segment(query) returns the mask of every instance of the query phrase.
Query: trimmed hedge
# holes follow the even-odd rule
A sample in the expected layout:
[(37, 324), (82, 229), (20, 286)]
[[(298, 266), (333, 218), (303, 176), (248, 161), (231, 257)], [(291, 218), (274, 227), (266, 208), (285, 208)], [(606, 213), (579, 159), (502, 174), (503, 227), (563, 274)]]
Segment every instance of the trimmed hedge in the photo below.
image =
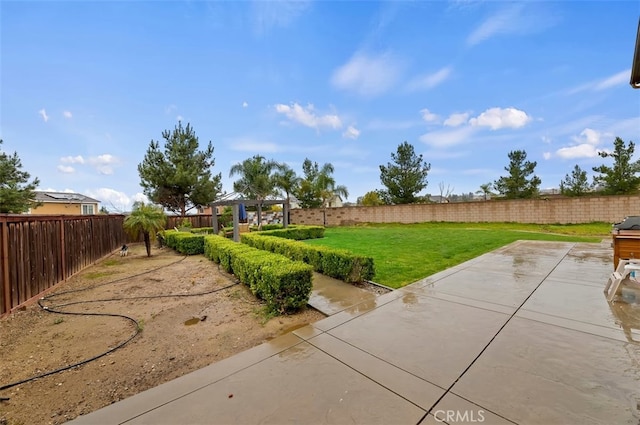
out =
[(224, 270), (235, 275), (242, 283), (248, 285), (253, 294), (265, 301), (269, 310), (273, 312), (284, 313), (295, 311), (305, 306), (308, 302), (312, 288), (312, 267), (301, 262), (293, 261), (286, 257), (233, 242), (221, 236), (211, 235), (204, 238), (204, 253), (207, 258), (221, 265)]
[(204, 251), (204, 235), (200, 234), (194, 234), (190, 232), (182, 232), (174, 230), (168, 230), (164, 232), (165, 242), (168, 247), (186, 255), (193, 255), (202, 254)]
[(312, 266), (316, 272), (348, 282), (361, 282), (365, 280), (371, 280), (375, 274), (373, 258), (354, 254), (348, 251), (320, 246), (308, 245), (298, 241), (284, 239), (280, 237), (268, 236), (262, 233), (241, 234), (241, 242), (255, 248), (283, 255), (293, 260), (304, 262)]
[[(262, 230), (260, 231), (267, 231), (279, 229), (283, 229), (283, 225), (281, 224), (263, 224), (262, 226)], [(251, 225), (250, 227), (250, 231), (259, 231), (258, 228), (260, 226), (255, 225)]]
[(287, 239), (298, 240), (315, 239), (324, 237), (325, 228), (321, 226), (305, 226), (297, 225), (281, 229), (273, 230), (266, 230), (259, 233), (262, 235), (274, 236)]

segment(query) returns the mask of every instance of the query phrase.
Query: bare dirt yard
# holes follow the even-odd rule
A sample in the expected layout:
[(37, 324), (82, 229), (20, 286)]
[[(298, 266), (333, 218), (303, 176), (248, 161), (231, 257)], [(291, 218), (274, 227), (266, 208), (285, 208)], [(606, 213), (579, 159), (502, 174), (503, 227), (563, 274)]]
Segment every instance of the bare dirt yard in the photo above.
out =
[[(138, 324), (121, 317), (59, 314), (43, 310), (35, 304), (0, 320), (0, 387), (11, 386), (0, 391), (0, 425), (37, 424), (60, 424), (198, 369), (325, 317), (319, 312), (310, 308), (293, 315), (268, 318), (262, 305), (244, 285), (237, 284), (234, 278), (219, 270), (217, 265), (202, 256), (184, 257), (168, 249), (153, 249), (152, 257), (147, 257), (143, 245), (132, 245), (126, 258), (115, 254), (86, 269), (55, 289), (42, 303), (52, 309), (68, 312), (111, 313), (128, 316), (136, 320)], [(139, 330), (139, 334), (123, 347), (93, 361), (55, 374), (13, 386), (11, 384), (100, 355), (131, 337)]]

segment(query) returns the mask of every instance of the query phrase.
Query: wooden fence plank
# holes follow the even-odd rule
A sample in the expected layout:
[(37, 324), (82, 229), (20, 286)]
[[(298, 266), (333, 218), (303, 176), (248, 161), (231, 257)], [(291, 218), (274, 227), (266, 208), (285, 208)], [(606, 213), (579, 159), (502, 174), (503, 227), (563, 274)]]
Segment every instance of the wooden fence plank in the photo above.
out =
[(45, 216), (0, 214), (0, 316), (7, 314), (22, 304), (34, 298), (109, 254), (128, 241), (123, 230), (124, 215), (65, 216)]

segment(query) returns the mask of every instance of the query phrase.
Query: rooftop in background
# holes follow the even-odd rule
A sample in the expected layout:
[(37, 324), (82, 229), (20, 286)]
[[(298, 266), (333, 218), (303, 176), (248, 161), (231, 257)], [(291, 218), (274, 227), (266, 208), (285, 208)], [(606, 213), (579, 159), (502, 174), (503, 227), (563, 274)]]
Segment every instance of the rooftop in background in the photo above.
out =
[(52, 214), (75, 215), (90, 215), (97, 214), (99, 210), (99, 205), (100, 201), (78, 193), (66, 192), (35, 191), (35, 200), (39, 205), (30, 209), (29, 214)]
[(99, 203), (100, 201), (78, 193), (60, 192), (56, 192), (36, 191), (36, 201), (41, 202), (79, 203)]

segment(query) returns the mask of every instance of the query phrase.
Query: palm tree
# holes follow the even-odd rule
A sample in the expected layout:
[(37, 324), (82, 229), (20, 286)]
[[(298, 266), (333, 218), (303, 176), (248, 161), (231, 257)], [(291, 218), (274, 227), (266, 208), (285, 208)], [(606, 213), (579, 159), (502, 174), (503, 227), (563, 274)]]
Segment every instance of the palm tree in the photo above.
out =
[(155, 239), (155, 236), (158, 231), (163, 230), (166, 220), (165, 214), (161, 207), (151, 204), (146, 204), (143, 202), (135, 202), (132, 213), (126, 217), (123, 224), (125, 232), (130, 235), (133, 239), (137, 239), (142, 232), (148, 258), (151, 256), (151, 240)]
[(336, 185), (335, 179), (332, 176), (334, 169), (333, 165), (329, 163), (325, 163), (321, 169), (317, 177), (316, 186), (322, 202), (324, 224), (326, 227), (326, 208), (337, 195), (343, 198), (348, 198), (348, 191), (345, 185)]
[(480, 190), (476, 191), (477, 194), (484, 194), (484, 198), (485, 202), (488, 198), (488, 195), (492, 194), (491, 190), (493, 186), (493, 185), (490, 181), (489, 183), (481, 184), (480, 186)]
[(229, 176), (239, 175), (240, 179), (233, 183), (234, 191), (241, 193), (250, 198), (258, 200), (257, 211), (259, 228), (261, 228), (261, 215), (262, 201), (268, 196), (276, 193), (275, 186), (275, 180), (272, 174), (275, 170), (281, 169), (282, 165), (273, 160), (266, 160), (263, 156), (255, 155), (251, 158), (249, 158), (240, 163), (235, 164), (231, 167)]
[(287, 205), (290, 205), (290, 195), (300, 186), (301, 178), (297, 176), (294, 170), (290, 168), (287, 164), (281, 164), (278, 171), (274, 175), (274, 179), (275, 187), (280, 189), (284, 191), (286, 195), (286, 199)]

